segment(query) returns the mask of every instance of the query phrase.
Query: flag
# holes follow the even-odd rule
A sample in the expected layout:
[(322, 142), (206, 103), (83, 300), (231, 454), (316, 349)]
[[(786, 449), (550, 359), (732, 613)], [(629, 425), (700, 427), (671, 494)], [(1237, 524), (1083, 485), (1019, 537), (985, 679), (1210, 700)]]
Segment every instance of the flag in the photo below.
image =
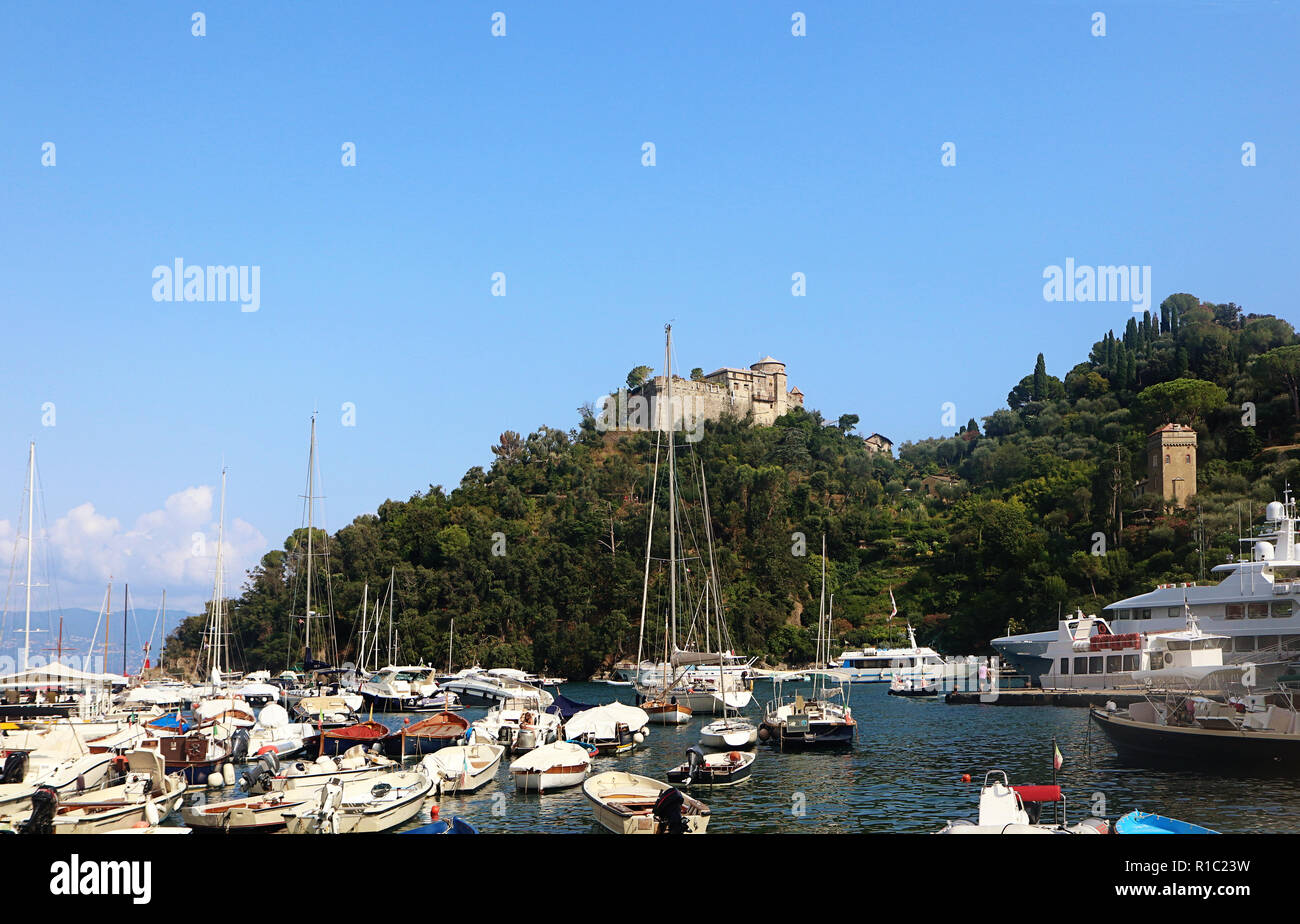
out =
[(892, 593), (892, 586), (889, 591), (891, 603), (891, 613), (889, 617), (890, 621), (898, 612), (894, 596)]
[(1055, 772), (1063, 766), (1063, 756), (1054, 740), (1053, 749), (1053, 766)]

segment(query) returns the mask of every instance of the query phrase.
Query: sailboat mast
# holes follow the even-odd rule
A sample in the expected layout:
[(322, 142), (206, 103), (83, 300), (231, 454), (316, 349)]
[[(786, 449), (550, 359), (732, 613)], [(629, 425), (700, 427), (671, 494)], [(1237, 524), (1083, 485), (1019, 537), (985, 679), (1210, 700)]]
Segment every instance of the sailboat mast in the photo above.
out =
[(213, 665), (218, 673), (218, 679), (224, 673), (229, 673), (227, 664), (223, 604), (223, 567), (224, 513), (226, 490), (226, 470), (223, 466), (222, 473), (220, 506), (213, 603), (214, 608), (213, 621), (214, 644), (213, 649)]
[(24, 672), (28, 667), (30, 645), (31, 599), (33, 545), (35, 444), (33, 439), (29, 444), (28, 489), (28, 540), (26, 570), (26, 587), (25, 624), (22, 668)]
[(103, 670), (106, 674), (108, 670), (108, 650), (111, 625), (111, 601), (112, 597), (111, 586), (111, 576), (108, 585), (108, 590), (106, 608), (105, 634), (104, 643)]
[(365, 663), (366, 645), (366, 622), (368, 614), (368, 582), (366, 582), (363, 588), (362, 622), (361, 627), (360, 662), (359, 670), (362, 674), (366, 673)]
[(389, 598), (390, 602), (389, 625), (389, 665), (395, 664), (394, 640), (394, 621), (393, 621), (394, 609), (395, 565), (390, 572), (390, 577)]
[(313, 542), (314, 474), (315, 432), (315, 413), (311, 419), (311, 433), (309, 450), (307, 510), (307, 523), (308, 527), (307, 544), (306, 593), (305, 640), (306, 660), (311, 660), (311, 626), (312, 612), (311, 607)]
[(452, 662), (452, 648), (454, 641), (454, 618), (452, 616), (450, 626), (449, 645), (447, 667), (447, 674), (450, 675)]
[(125, 678), (127, 675), (127, 628), (129, 608), (129, 584), (124, 583), (123, 631), (123, 668), (122, 673)]
[(656, 450), (652, 478), (652, 490), (647, 537), (640, 624), (637, 660), (638, 672), (641, 664), (645, 632), (645, 620), (648, 598), (648, 585), (650, 573), (650, 565), (654, 518), (657, 495), (657, 475), (659, 466), (661, 433), (658, 433), (656, 439)]
[(677, 633), (676, 592), (676, 491), (674, 430), (675, 425), (672, 387), (671, 342), (671, 324), (665, 326), (666, 334), (666, 365), (668, 416), (669, 505), (670, 547), (669, 563), (670, 571), (670, 592), (671, 652), (676, 649)]

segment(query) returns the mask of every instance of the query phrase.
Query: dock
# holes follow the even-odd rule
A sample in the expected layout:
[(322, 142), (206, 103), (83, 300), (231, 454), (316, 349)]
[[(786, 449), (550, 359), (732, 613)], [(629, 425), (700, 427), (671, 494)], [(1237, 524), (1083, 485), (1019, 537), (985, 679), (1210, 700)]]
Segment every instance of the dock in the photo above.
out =
[(945, 702), (951, 705), (1041, 706), (1078, 707), (1098, 706), (1103, 708), (1108, 700), (1114, 702), (1121, 708), (1146, 699), (1142, 691), (1097, 689), (1083, 690), (1014, 689), (997, 691), (996, 695), (976, 690), (947, 692)]

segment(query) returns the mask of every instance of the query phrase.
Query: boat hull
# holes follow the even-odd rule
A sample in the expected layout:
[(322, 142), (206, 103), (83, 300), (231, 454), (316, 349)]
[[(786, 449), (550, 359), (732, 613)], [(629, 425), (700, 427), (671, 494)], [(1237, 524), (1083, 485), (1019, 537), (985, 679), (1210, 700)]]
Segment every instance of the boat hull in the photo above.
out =
[(1123, 762), (1136, 765), (1163, 766), (1249, 767), (1258, 770), (1290, 769), (1300, 766), (1300, 735), (1174, 726), (1165, 726), (1138, 722), (1093, 708), (1090, 712), (1092, 720), (1101, 728)]

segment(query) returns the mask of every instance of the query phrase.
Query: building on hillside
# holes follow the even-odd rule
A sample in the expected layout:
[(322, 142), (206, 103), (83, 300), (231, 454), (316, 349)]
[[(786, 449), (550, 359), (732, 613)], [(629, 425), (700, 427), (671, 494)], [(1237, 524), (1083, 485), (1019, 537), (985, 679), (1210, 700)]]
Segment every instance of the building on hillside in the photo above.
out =
[[(674, 375), (672, 385), (674, 404), (684, 409), (683, 414), (692, 419), (716, 420), (727, 414), (740, 418), (752, 411), (755, 425), (769, 426), (792, 409), (804, 407), (804, 395), (797, 387), (788, 388), (785, 364), (768, 356), (746, 369), (722, 367), (698, 380), (684, 379)], [(655, 406), (667, 398), (668, 379), (660, 374), (646, 382), (633, 392)]]
[(1191, 426), (1171, 422), (1151, 432), (1147, 441), (1147, 478), (1137, 484), (1136, 495), (1157, 496), (1183, 507), (1196, 494), (1197, 448), (1197, 434)]
[(872, 433), (869, 437), (865, 438), (864, 442), (868, 450), (872, 452), (881, 452), (892, 456), (893, 444), (891, 440), (878, 433)]

